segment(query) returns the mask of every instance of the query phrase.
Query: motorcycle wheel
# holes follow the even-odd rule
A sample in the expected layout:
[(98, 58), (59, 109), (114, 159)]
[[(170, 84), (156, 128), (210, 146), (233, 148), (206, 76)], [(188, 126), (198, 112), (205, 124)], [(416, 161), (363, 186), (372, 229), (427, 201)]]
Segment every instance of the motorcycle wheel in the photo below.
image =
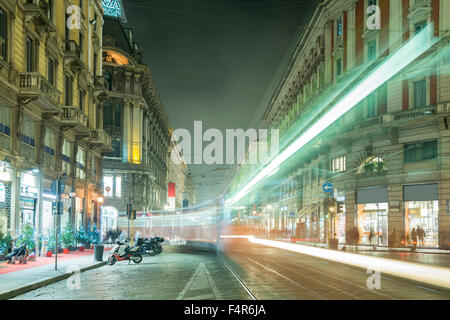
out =
[(115, 256), (113, 255), (114, 256), (110, 256), (108, 259), (108, 265), (112, 266), (113, 265), (115, 264), (117, 260)]
[(156, 248), (156, 254), (160, 254), (162, 251), (162, 246), (158, 245)]
[(142, 255), (138, 254), (136, 254), (131, 257), (131, 258), (133, 262), (137, 264), (141, 262), (143, 258), (142, 259)]

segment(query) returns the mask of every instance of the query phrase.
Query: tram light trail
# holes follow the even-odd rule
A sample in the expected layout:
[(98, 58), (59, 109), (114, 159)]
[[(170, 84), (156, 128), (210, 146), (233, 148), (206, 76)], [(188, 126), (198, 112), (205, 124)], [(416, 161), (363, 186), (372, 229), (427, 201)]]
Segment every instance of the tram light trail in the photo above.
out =
[[(430, 24), (406, 43), (383, 62), (363, 80), (350, 91), (325, 114), (319, 119), (267, 165), (239, 191), (224, 203), (228, 206), (234, 204), (244, 197), (251, 189), (268, 176), (282, 164), (311, 141), (364, 99), (418, 58), (438, 42), (439, 38), (434, 37), (434, 23)], [(320, 106), (324, 108), (327, 106)]]

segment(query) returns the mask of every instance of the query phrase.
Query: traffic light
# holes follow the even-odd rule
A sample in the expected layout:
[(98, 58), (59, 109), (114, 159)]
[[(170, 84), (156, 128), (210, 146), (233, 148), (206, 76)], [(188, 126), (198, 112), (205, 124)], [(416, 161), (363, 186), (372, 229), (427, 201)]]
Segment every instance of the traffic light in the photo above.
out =
[(334, 198), (325, 198), (324, 201), (324, 211), (328, 216), (328, 214), (333, 215), (336, 213), (336, 199)]
[(129, 202), (127, 205), (127, 218), (130, 220), (132, 220), (133, 211), (132, 206), (131, 202), (130, 204)]
[(340, 214), (344, 212), (344, 202), (340, 201), (338, 201), (337, 204), (337, 214)]

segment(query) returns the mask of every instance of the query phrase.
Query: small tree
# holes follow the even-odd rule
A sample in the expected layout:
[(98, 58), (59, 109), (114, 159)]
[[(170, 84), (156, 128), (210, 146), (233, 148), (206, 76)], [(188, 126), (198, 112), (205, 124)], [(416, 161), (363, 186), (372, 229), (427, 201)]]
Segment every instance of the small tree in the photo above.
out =
[(82, 225), (78, 230), (75, 236), (75, 239), (78, 244), (82, 244), (85, 245), (88, 241), (88, 235), (84, 227)]
[(88, 238), (90, 243), (96, 244), (100, 243), (101, 236), (100, 231), (95, 224), (94, 224), (90, 226), (88, 230)]
[(61, 241), (66, 249), (67, 249), (71, 246), (73, 246), (75, 239), (72, 226), (70, 223), (67, 223), (67, 224), (64, 228), (63, 232), (61, 236)]
[(35, 239), (35, 231), (34, 227), (30, 224), (26, 223), (22, 228), (19, 236), (16, 243), (19, 246), (26, 244), (27, 248), (30, 252), (35, 250), (36, 246)]
[(8, 250), (12, 245), (12, 239), (9, 233), (3, 233), (2, 229), (3, 229), (0, 225), (0, 254), (5, 254), (9, 251)]

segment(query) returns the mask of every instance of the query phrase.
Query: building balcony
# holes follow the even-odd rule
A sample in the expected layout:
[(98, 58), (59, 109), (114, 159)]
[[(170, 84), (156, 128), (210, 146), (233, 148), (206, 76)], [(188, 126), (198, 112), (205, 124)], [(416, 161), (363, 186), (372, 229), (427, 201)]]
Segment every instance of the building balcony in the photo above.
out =
[(50, 18), (50, 5), (48, 0), (27, 0), (23, 5), (25, 16), (25, 21), (28, 23), (34, 23), (37, 32), (52, 32), (57, 31), (53, 23)]
[(18, 78), (18, 85), (19, 91), (18, 95), (21, 103), (26, 104), (33, 102), (43, 113), (49, 113), (58, 114), (62, 112), (62, 110), (59, 106), (59, 102), (61, 94), (60, 92), (37, 72), (30, 72), (28, 73), (19, 73)]
[(66, 107), (62, 107), (61, 121), (64, 129), (71, 129), (79, 136), (89, 136), (90, 132), (88, 125), (88, 117), (77, 107), (68, 106)]
[(107, 85), (103, 77), (104, 76), (95, 76), (94, 79), (94, 96), (101, 100), (105, 99), (107, 98), (107, 94), (108, 88), (107, 90)]
[(84, 64), (82, 60), (82, 56), (80, 48), (78, 44), (73, 40), (66, 40), (65, 42), (65, 46), (64, 57), (66, 65), (70, 65), (75, 72), (77, 72), (84, 68)]
[(99, 149), (101, 153), (109, 153), (113, 151), (112, 144), (112, 138), (102, 129), (97, 129), (95, 130), (91, 130), (89, 141), (90, 144)]
[(410, 9), (411, 11), (415, 10), (419, 8), (427, 7), (431, 7), (431, 4), (432, 0), (414, 0), (412, 5)]

